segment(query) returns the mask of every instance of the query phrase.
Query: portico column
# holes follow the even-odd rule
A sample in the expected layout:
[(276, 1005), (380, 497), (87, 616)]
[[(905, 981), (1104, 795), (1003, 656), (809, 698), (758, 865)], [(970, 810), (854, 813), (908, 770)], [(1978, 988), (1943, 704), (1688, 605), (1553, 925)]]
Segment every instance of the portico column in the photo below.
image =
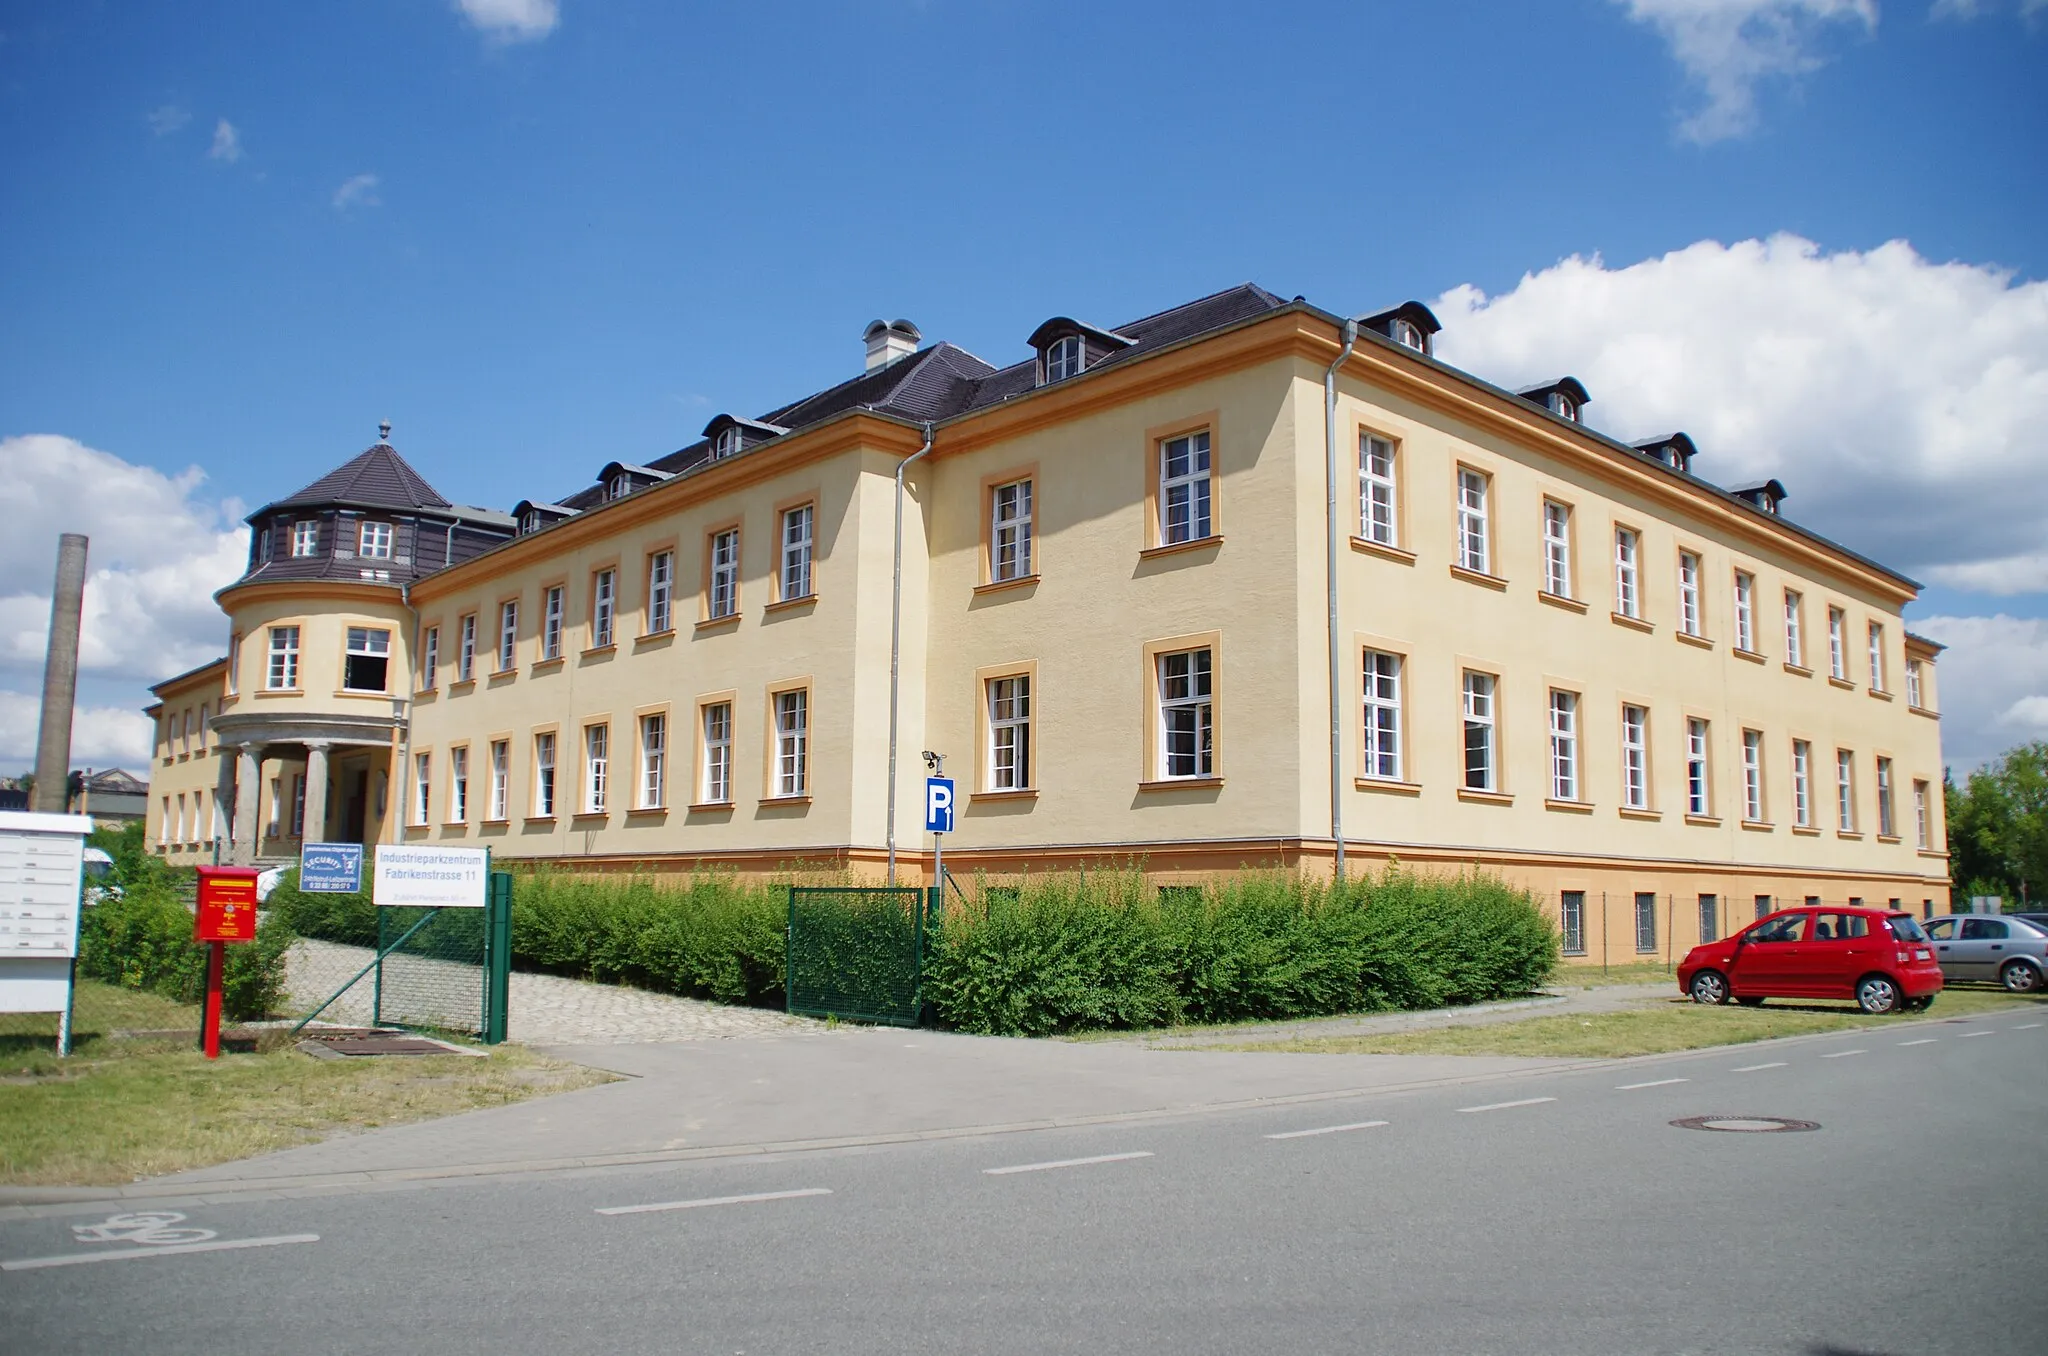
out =
[(309, 741), (306, 746), (307, 750), (305, 781), (305, 809), (302, 842), (325, 842), (325, 815), (328, 775), (328, 743)]
[(214, 793), (214, 815), (208, 827), (209, 837), (215, 841), (217, 850), (215, 861), (222, 863), (232, 863), (231, 846), (234, 835), (234, 815), (237, 802), (235, 794), (235, 759), (223, 751), (218, 760), (217, 778)]
[(259, 783), (263, 751), (263, 746), (255, 744), (240, 744), (238, 750), (233, 821), (233, 862), (239, 865), (252, 865), (256, 857), (258, 822), (261, 789)]

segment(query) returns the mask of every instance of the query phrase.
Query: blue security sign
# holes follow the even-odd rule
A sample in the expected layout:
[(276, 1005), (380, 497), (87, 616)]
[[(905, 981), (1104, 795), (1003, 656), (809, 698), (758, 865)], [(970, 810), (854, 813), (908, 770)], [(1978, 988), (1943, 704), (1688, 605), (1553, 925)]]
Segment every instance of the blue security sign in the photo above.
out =
[(308, 893), (359, 893), (362, 888), (364, 850), (362, 845), (351, 843), (309, 843), (303, 847), (300, 867), (299, 888)]
[(955, 794), (953, 779), (941, 777), (929, 777), (926, 783), (925, 806), (925, 831), (932, 833), (949, 833), (953, 831)]

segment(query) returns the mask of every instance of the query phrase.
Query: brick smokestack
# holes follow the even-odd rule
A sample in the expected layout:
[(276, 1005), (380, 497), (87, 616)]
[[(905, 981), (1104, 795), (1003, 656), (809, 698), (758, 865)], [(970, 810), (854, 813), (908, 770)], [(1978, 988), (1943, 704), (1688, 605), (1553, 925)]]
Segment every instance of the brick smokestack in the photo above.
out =
[(31, 809), (47, 813), (64, 813), (67, 809), (67, 789), (83, 590), (87, 567), (88, 537), (67, 532), (60, 537), (43, 687), (41, 714)]

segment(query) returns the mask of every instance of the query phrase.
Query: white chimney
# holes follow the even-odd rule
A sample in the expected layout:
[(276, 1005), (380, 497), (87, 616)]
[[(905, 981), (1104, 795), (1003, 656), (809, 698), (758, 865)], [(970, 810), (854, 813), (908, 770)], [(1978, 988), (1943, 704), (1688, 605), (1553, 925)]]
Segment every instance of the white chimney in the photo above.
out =
[(864, 331), (866, 350), (866, 371), (872, 371), (897, 359), (915, 352), (921, 339), (921, 333), (914, 324), (902, 318), (888, 323), (878, 319), (871, 322)]

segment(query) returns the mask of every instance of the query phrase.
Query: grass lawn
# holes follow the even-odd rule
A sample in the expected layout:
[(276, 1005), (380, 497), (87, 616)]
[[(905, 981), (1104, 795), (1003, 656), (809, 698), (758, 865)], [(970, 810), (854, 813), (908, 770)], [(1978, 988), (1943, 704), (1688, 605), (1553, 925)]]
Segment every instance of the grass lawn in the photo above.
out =
[(261, 1154), (351, 1131), (422, 1120), (611, 1081), (603, 1072), (547, 1059), (517, 1046), (498, 1046), (484, 1058), (449, 1056), (320, 1060), (286, 1045), (260, 1053), (227, 1055), (210, 1064), (184, 1035), (119, 1039), (95, 1033), (116, 1030), (196, 1032), (197, 1009), (148, 995), (81, 982), (79, 1008), (97, 1015), (69, 1060), (56, 1059), (47, 1036), (24, 1031), (25, 1019), (9, 1018), (0, 1035), (0, 1185), (109, 1185)]
[(1669, 984), (1676, 993), (1675, 972), (1660, 961), (1623, 964), (1617, 962), (1603, 969), (1600, 965), (1569, 962), (1560, 963), (1544, 987), (1556, 992), (1613, 985)]
[(1702, 1006), (1678, 998), (1641, 1009), (1583, 1016), (1534, 1016), (1518, 1021), (1452, 1026), (1416, 1032), (1279, 1041), (1220, 1048), (1281, 1052), (1490, 1055), (1578, 1058), (1615, 1058), (1742, 1043), (1828, 1031), (1902, 1027), (1909, 1022), (1993, 1012), (2048, 1012), (2048, 997), (2015, 996), (1994, 988), (1945, 990), (1924, 1018), (1869, 1017), (1852, 1005), (1775, 999), (1760, 1008)]

